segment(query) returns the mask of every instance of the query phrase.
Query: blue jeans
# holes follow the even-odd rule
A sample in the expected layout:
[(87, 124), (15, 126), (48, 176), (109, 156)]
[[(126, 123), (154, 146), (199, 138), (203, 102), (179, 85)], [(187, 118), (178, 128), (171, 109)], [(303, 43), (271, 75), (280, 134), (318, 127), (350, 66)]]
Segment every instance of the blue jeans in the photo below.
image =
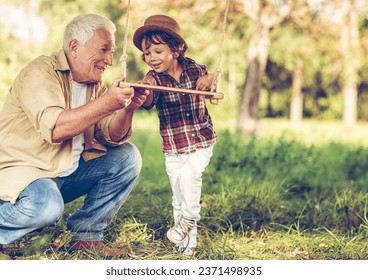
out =
[(35, 230), (52, 224), (59, 221), (64, 211), (64, 204), (86, 195), (83, 205), (67, 219), (67, 228), (74, 233), (72, 240), (101, 241), (103, 237), (102, 232), (109, 224), (128, 197), (140, 172), (142, 164), (141, 156), (137, 148), (132, 143), (126, 143), (120, 146), (109, 148), (107, 154), (87, 162), (80, 160), (78, 169), (72, 174), (66, 177), (60, 177), (53, 179), (45, 178), (34, 181), (22, 192), (14, 204), (0, 200), (0, 244), (8, 244)]

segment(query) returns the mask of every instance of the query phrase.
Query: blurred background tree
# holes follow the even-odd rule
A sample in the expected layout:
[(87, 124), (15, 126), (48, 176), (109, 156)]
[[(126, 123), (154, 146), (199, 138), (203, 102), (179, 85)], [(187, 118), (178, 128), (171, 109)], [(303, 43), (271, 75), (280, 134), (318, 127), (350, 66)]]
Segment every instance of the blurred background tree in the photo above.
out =
[[(223, 50), (221, 91), (225, 93), (225, 99), (220, 100), (219, 106), (209, 106), (214, 118), (229, 120), (230, 129), (239, 130), (245, 135), (254, 135), (259, 132), (258, 121), (262, 118), (288, 118), (294, 123), (299, 123), (304, 119), (339, 120), (348, 125), (352, 125), (357, 121), (368, 121), (368, 68), (367, 61), (368, 39), (367, 0), (256, 0), (252, 1), (238, 0), (231, 0)], [(0, 105), (6, 95), (14, 78), (23, 66), (38, 55), (48, 54), (61, 48), (64, 26), (75, 16), (80, 13), (97, 13), (105, 15), (114, 21), (118, 28), (116, 38), (118, 49), (115, 58), (115, 65), (108, 70), (105, 77), (105, 83), (111, 83), (119, 74), (119, 59), (122, 53), (124, 34), (128, 32), (127, 60), (128, 64), (128, 80), (140, 80), (149, 68), (141, 61), (141, 54), (132, 44), (132, 36), (135, 29), (142, 25), (145, 18), (155, 13), (163, 13), (175, 18), (181, 23), (183, 35), (189, 44), (188, 56), (208, 66), (210, 72), (216, 72), (221, 37), (222, 23), (226, 2), (219, 0), (188, 1), (172, 0), (161, 0), (131, 1), (129, 29), (124, 29), (129, 0), (1, 0), (0, 7)]]

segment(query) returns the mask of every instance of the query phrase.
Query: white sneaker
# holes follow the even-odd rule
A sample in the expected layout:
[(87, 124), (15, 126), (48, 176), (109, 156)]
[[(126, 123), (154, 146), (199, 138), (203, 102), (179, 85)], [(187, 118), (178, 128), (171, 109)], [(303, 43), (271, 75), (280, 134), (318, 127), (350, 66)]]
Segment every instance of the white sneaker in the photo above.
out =
[(185, 257), (190, 258), (194, 258), (195, 254), (195, 248), (193, 247), (187, 247), (181, 254)]
[(176, 245), (177, 252), (183, 256), (187, 258), (193, 258), (195, 254), (195, 247), (188, 247), (188, 243), (187, 245), (183, 245), (186, 243), (184, 241), (182, 244)]
[(167, 233), (167, 236), (169, 240), (175, 244), (179, 244), (183, 242), (185, 240), (189, 233), (192, 227), (189, 226), (182, 217), (181, 215), (178, 219), (178, 220), (174, 227), (170, 228)]

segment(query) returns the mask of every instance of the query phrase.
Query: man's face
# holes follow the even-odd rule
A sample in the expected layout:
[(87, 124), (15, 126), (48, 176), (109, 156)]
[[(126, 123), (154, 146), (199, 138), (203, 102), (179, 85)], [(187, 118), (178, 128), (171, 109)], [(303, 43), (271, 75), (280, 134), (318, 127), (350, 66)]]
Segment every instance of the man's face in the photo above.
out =
[(115, 39), (114, 35), (103, 29), (97, 29), (92, 38), (86, 42), (85, 46), (83, 46), (77, 42), (75, 46), (72, 51), (73, 62), (72, 71), (73, 80), (80, 83), (91, 82), (98, 82), (102, 80), (102, 75), (108, 66), (111, 66), (113, 63), (113, 54), (116, 49), (115, 43)]

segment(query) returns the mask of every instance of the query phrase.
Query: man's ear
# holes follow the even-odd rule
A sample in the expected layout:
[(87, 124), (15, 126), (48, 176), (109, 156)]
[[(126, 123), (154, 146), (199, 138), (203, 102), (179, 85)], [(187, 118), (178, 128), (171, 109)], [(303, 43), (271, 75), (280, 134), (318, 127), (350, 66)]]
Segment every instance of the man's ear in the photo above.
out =
[(78, 56), (77, 55), (77, 51), (79, 46), (79, 42), (75, 39), (72, 39), (69, 44), (69, 54), (74, 57)]

